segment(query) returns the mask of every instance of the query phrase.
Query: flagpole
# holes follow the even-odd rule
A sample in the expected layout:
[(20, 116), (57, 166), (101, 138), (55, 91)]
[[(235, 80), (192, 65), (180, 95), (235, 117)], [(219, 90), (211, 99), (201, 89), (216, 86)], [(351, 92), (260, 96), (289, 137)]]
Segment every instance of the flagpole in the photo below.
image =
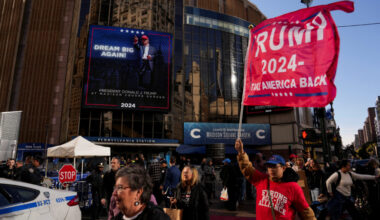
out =
[(249, 49), (251, 44), (251, 31), (250, 31), (253, 27), (252, 23), (248, 28), (249, 28), (249, 37), (248, 46), (245, 58), (244, 76), (243, 92), (242, 94), (241, 107), (240, 111), (239, 124), (237, 138), (240, 139), (241, 137), (241, 130), (243, 117), (244, 111), (244, 104), (245, 92), (246, 80), (247, 70), (248, 66), (247, 65)]

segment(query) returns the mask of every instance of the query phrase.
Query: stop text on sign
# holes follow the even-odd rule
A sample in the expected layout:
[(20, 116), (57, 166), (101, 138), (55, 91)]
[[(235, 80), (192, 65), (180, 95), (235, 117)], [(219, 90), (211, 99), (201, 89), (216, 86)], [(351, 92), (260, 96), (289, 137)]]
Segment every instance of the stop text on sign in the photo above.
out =
[(58, 176), (59, 174), (59, 182), (64, 183), (70, 182), (74, 182), (76, 179), (76, 169), (70, 164), (66, 164), (62, 166), (62, 167), (59, 171)]
[(76, 178), (76, 172), (74, 171), (64, 171), (66, 172), (61, 172), (60, 175), (60, 177), (58, 178), (63, 179), (71, 179)]

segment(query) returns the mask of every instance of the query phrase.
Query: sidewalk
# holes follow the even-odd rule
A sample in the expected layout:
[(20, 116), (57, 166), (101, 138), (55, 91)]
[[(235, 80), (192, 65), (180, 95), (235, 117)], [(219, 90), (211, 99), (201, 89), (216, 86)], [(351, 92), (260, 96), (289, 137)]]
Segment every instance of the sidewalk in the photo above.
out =
[(255, 210), (255, 200), (245, 200), (240, 202), (238, 207), (236, 211), (231, 211), (225, 208), (225, 203), (219, 200), (211, 200), (212, 204), (210, 208), (210, 216), (227, 216), (244, 217), (249, 218), (251, 219), (256, 217)]

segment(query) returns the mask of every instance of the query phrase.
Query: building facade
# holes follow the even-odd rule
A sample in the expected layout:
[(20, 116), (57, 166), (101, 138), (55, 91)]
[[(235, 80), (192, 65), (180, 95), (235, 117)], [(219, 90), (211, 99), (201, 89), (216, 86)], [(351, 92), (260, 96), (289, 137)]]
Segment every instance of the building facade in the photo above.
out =
[[(112, 147), (113, 154), (143, 151), (153, 156), (159, 153), (174, 150), (185, 142), (184, 123), (222, 123), (237, 124), (239, 119), (245, 56), (248, 42), (249, 24), (257, 25), (266, 18), (255, 5), (246, 0), (129, 0), (93, 0), (43, 1), (38, 4), (34, 1), (8, 1), (1, 5), (1, 10), (10, 14), (2, 14), (2, 20), (8, 25), (2, 25), (0, 47), (6, 52), (1, 54), (0, 85), (0, 111), (23, 110), (19, 143), (28, 142), (47, 142), (54, 145), (63, 143), (79, 135), (87, 137), (91, 141)], [(88, 80), (88, 46), (92, 39), (89, 30), (93, 25), (105, 27), (116, 27), (128, 30), (145, 30), (171, 34), (171, 62), (168, 92), (169, 107), (165, 110), (150, 109), (142, 110), (107, 108), (93, 108), (84, 106), (85, 85)], [(270, 142), (261, 145), (253, 144), (247, 146), (267, 153), (278, 152), (286, 157), (292, 152), (302, 154), (303, 144), (299, 137), (301, 129), (314, 127), (311, 110), (307, 108), (288, 108), (254, 107), (244, 109), (243, 123), (270, 125)], [(127, 84), (128, 80), (118, 82)], [(213, 146), (205, 144), (207, 148)]]
[[(123, 152), (127, 146), (131, 152), (142, 151), (157, 152), (162, 150), (161, 146), (177, 147), (184, 142), (184, 122), (218, 122), (237, 123), (240, 109), (242, 84), (244, 71), (244, 61), (248, 40), (248, 25), (261, 22), (265, 17), (255, 6), (247, 1), (172, 1), (103, 1), (90, 1), (87, 19), (81, 27), (76, 56), (76, 62), (73, 77), (68, 137), (79, 135), (87, 137), (106, 137), (108, 141), (100, 141), (104, 145), (113, 146), (113, 153)], [(89, 24), (135, 29), (159, 31), (173, 34), (173, 45), (172, 74), (170, 78), (170, 111), (137, 111), (83, 108), (83, 83), (86, 78), (84, 74), (85, 66)], [(121, 142), (114, 143), (115, 138), (121, 138)]]
[(31, 142), (57, 144), (62, 143), (61, 131), (66, 125), (66, 119), (63, 113), (68, 110), (71, 75), (71, 70), (73, 63), (73, 57), (69, 55), (74, 53), (77, 27), (80, 5), (80, 1), (72, 0), (65, 1), (53, 0), (31, 1), (16, 0), (14, 1), (3, 1), (0, 5), (1, 19), (0, 32), (0, 47), (3, 52), (0, 55), (0, 111), (22, 111), (19, 139), (19, 143)]

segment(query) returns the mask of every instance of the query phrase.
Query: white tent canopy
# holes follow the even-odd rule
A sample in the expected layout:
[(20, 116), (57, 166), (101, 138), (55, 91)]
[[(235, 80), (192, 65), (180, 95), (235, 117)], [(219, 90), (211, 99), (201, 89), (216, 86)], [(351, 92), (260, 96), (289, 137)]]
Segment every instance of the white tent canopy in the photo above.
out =
[(74, 139), (64, 144), (57, 146), (49, 148), (48, 147), (47, 157), (68, 158), (88, 157), (103, 156), (110, 156), (111, 154), (110, 147), (105, 147), (97, 145), (91, 142), (80, 136), (79, 136)]

